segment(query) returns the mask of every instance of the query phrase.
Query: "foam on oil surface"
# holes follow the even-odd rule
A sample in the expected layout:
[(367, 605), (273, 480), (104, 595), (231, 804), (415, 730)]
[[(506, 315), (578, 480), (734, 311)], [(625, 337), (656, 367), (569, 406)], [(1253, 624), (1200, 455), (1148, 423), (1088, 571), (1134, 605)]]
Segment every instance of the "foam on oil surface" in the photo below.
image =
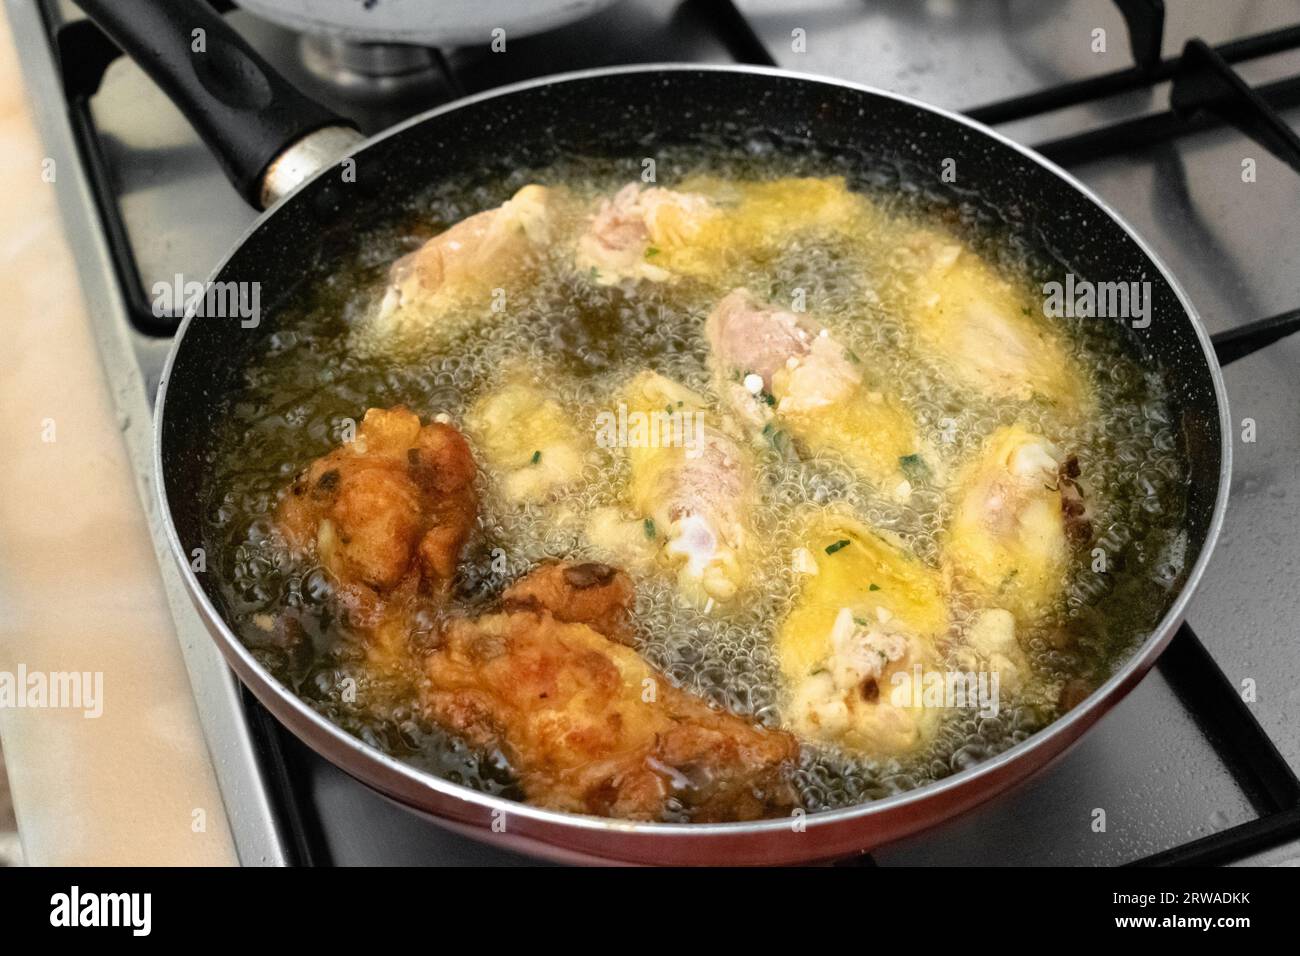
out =
[[(989, 228), (987, 213), (975, 204), (924, 197), (886, 174), (857, 182), (883, 210), (885, 228), (848, 239), (801, 240), (759, 263), (743, 263), (717, 279), (605, 289), (574, 273), (561, 245), (527, 286), (512, 288), (502, 313), (477, 305), (460, 332), (417, 360), (365, 358), (349, 346), (351, 333), (371, 308), (389, 262), (448, 224), (502, 201), (527, 181), (564, 185), (582, 198), (609, 192), (633, 178), (636, 167), (585, 161), (519, 173), (487, 189), (444, 184), (414, 205), (409, 222), (368, 237), (355, 262), (305, 297), (300, 310), (281, 319), (268, 351), (248, 369), (246, 389), (228, 403), (223, 438), (209, 455), (208, 541), (236, 629), (268, 668), (323, 713), (374, 745), (466, 785), (517, 796), (502, 756), (479, 754), (420, 721), (414, 709), (374, 684), (355, 640), (332, 615), (325, 572), (298, 562), (274, 546), (269, 521), (280, 491), (300, 467), (338, 443), (344, 421), (359, 420), (367, 407), (405, 403), (425, 417), (444, 412), (456, 423), (475, 399), (519, 363), (538, 371), (580, 426), (612, 406), (614, 393), (629, 377), (648, 367), (711, 396), (703, 318), (721, 293), (740, 284), (781, 303), (796, 288), (806, 289), (807, 305), (916, 416), (923, 434), (948, 433), (935, 447), (952, 470), (996, 426), (1023, 420), (1080, 456), (1093, 497), (1096, 534), (1115, 543), (1123, 574), (1091, 575), (1085, 553), (1062, 586), (1066, 617), (1086, 619), (1083, 637), (1063, 647), (1048, 631), (1028, 636), (1029, 651), (1040, 685), (1080, 678), (1095, 686), (1153, 628), (1181, 569), (1166, 562), (1183, 514), (1183, 460), (1160, 378), (1129, 359), (1113, 328), (1099, 320), (1066, 320), (1071, 357), (1088, 373), (1098, 397), (1096, 417), (1079, 425), (1063, 425), (1042, 408), (1021, 403), (975, 399), (913, 353), (910, 331), (892, 304), (899, 277), (880, 267), (902, 231), (940, 214), (1005, 273), (1036, 288), (1054, 264), (1034, 259), (1019, 240)], [(875, 493), (830, 453), (796, 462), (773, 451), (760, 456), (755, 540), (773, 544), (755, 555), (751, 584), (733, 609), (706, 613), (683, 604), (664, 576), (639, 576), (636, 614), (642, 654), (680, 686), (737, 713), (779, 726), (782, 691), (771, 639), (793, 598), (789, 554), (802, 507), (844, 502), (872, 525), (896, 532), (919, 558), (937, 567), (948, 500), (940, 489), (920, 486), (905, 506)], [(508, 508), (485, 477), (479, 532), (468, 554), (456, 601), (468, 608), (486, 606), (503, 585), (542, 559), (584, 556), (579, 516), (620, 500), (627, 467), (617, 451), (592, 448), (582, 479), (559, 506)], [(909, 761), (857, 760), (828, 748), (806, 747), (796, 781), (808, 810), (847, 805), (925, 784), (1010, 747), (1058, 716), (1054, 701), (1030, 697), (990, 719), (963, 713), (949, 720), (931, 748)], [(670, 186), (697, 171), (736, 179), (825, 174), (812, 160), (683, 150), (659, 159), (660, 185)], [(310, 645), (288, 652), (255, 623), (292, 606), (308, 610)], [(347, 677), (361, 689), (349, 698)]]

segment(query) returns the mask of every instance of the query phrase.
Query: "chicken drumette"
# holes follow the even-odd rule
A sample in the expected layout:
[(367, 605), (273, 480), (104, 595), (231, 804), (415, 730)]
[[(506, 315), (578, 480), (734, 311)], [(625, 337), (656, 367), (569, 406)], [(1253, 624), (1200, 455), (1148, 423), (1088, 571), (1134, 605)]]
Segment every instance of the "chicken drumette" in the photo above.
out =
[(437, 423), (422, 426), (417, 415), (401, 406), (389, 410), (369, 409), (353, 440), (314, 462), (296, 477), (279, 507), (279, 525), (292, 545), (301, 550), (314, 549), (324, 566), (344, 587), (381, 593), (393, 590), (413, 573), (433, 586), (446, 581), (454, 572), (459, 553), (475, 519), (477, 501), (473, 486), (475, 467), (467, 442), (453, 426)]
[(384, 293), (374, 314), (358, 328), (356, 344), (365, 351), (390, 354), (426, 347), (439, 336), (454, 332), (483, 311), (466, 305), (487, 306), (494, 288), (505, 288), (530, 273), (550, 241), (559, 203), (555, 191), (533, 183), (520, 189), (505, 203), (466, 218), (425, 242), (421, 247), (397, 260), (390, 268)]
[(480, 746), (500, 747), (510, 760), (529, 803), (566, 811), (641, 820), (712, 821), (752, 819), (790, 811), (795, 797), (784, 773), (799, 749), (790, 734), (766, 730), (732, 714), (713, 710), (703, 701), (675, 687), (624, 644), (632, 587), (624, 573), (604, 564), (544, 565), (505, 592), (500, 612), (452, 621), (424, 662), (429, 685), (423, 703), (434, 720)]
[(278, 506), (277, 525), (289, 545), (300, 554), (313, 556), (331, 576), (334, 600), (354, 628), (365, 634), (371, 662), (388, 671), (405, 663), (411, 618), (438, 610), (476, 518), (477, 498), (473, 483), (476, 469), (468, 444), (455, 428), (438, 422), (422, 426), (418, 415), (401, 407), (368, 410), (353, 439), (307, 466), (293, 481)]
[(867, 370), (857, 357), (811, 316), (790, 312), (759, 300), (745, 289), (736, 289), (721, 300), (707, 318), (706, 326), (717, 390), (754, 435), (770, 439), (787, 432), (810, 451), (836, 450), (877, 488), (903, 500), (912, 492), (909, 477), (930, 473), (938, 459), (922, 440), (913, 416), (891, 392), (870, 384)]

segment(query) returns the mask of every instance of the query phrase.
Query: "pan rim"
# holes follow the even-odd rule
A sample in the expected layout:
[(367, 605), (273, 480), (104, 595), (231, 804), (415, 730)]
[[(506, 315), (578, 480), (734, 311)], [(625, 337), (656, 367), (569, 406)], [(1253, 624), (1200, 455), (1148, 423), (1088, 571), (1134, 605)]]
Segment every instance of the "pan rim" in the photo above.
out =
[[(768, 76), (844, 89), (894, 101), (946, 118), (1006, 146), (1053, 174), (1103, 212), (1130, 238), (1173, 291), (1196, 336), (1211, 379), (1219, 414), (1220, 442), (1219, 483), (1204, 542), (1177, 596), (1150, 634), (1115, 671), (1080, 704), (1022, 742), (978, 764), (922, 786), (874, 801), (804, 815), (801, 826), (808, 832), (866, 818), (937, 797), (997, 773), (1045, 747), (1058, 736), (1073, 742), (1143, 677), (1172, 638), (1214, 552), (1226, 514), (1232, 463), (1231, 419), (1221, 367), (1197, 310), (1171, 270), (1134, 228), (1091, 188), (1045, 157), (989, 127), (953, 111), (911, 97), (864, 84), (780, 68), (733, 64), (651, 63), (595, 68), (548, 75), (496, 88), (434, 107), (363, 140), (345, 155), (356, 154), (423, 122), (482, 102), (533, 89), (618, 75), (702, 72)], [(546, 809), (483, 793), (411, 766), (361, 741), (315, 711), (265, 670), (242, 643), (199, 584), (172, 520), (162, 463), (162, 426), (171, 373), (193, 316), (186, 316), (177, 330), (163, 368), (154, 407), (153, 440), (154, 483), (167, 543), (191, 598), (206, 619), (207, 629), (281, 702), (348, 752), (351, 760), (375, 764), (411, 783), (474, 806), (547, 825), (616, 834), (702, 839), (790, 831), (790, 818), (714, 823), (669, 823), (630, 821)], [(251, 223), (208, 277), (214, 282), (250, 237), (302, 190), (330, 171), (332, 162), (304, 181)], [(331, 757), (325, 758), (354, 777), (356, 773)], [(1010, 787), (1003, 785), (976, 802), (982, 802)]]

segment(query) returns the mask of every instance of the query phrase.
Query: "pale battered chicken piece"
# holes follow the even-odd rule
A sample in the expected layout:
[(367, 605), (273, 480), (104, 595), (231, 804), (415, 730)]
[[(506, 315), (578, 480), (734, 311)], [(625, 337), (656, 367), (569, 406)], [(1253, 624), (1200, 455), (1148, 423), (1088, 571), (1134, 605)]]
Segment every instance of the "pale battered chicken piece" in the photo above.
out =
[(597, 285), (612, 285), (627, 280), (667, 281), (673, 273), (655, 263), (655, 259), (674, 248), (689, 244), (698, 234), (702, 223), (717, 211), (705, 196), (631, 183), (621, 189), (610, 199), (602, 200), (588, 227), (578, 240), (575, 261), (578, 270), (589, 275)]
[(579, 478), (588, 448), (563, 407), (544, 389), (516, 374), (499, 388), (486, 394), (473, 405), (465, 419), (467, 430), (483, 454), (485, 464), (507, 500), (516, 503), (545, 502)]
[(657, 567), (659, 536), (653, 519), (635, 515), (618, 506), (609, 505), (595, 508), (585, 516), (583, 531), (585, 540), (593, 555), (602, 560), (614, 561), (627, 570), (640, 574), (652, 574)]
[(1078, 478), (1080, 471), (1077, 456), (1068, 456), (1042, 436), (1021, 425), (998, 428), (957, 475), (953, 487), (954, 512), (944, 537), (943, 554), (954, 587), (980, 605), (1004, 608), (1025, 628), (1039, 622), (1061, 597), (1072, 549), (1091, 539), (1091, 527)]
[(383, 596), (415, 576), (428, 591), (442, 588), (451, 577), (476, 517), (475, 464), (465, 439), (452, 426), (434, 423), (422, 426), (418, 415), (400, 406), (390, 409), (368, 409), (354, 439), (313, 462), (295, 478), (277, 508), (277, 524), (290, 545), (300, 552), (314, 554), (341, 588), (356, 595)]
[(878, 213), (865, 195), (852, 191), (843, 177), (780, 177), (768, 180), (740, 181), (701, 177), (685, 180), (684, 186), (710, 196), (725, 215), (706, 224), (699, 241), (707, 245), (721, 245), (723, 241), (751, 252), (765, 252), (778, 248), (799, 234), (818, 233), (824, 236), (841, 234), (873, 224)]
[(789, 312), (759, 301), (745, 289), (736, 289), (721, 300), (708, 317), (706, 327), (717, 389), (754, 435), (768, 438), (785, 433), (813, 452), (828, 449), (837, 451), (879, 490), (904, 500), (911, 493), (912, 481), (932, 474), (938, 459), (922, 442), (912, 416), (888, 391), (868, 386), (861, 362), (810, 316)]
[(842, 177), (784, 177), (771, 180), (739, 182), (711, 177), (694, 177), (683, 182), (680, 191), (629, 183), (611, 199), (603, 200), (577, 247), (575, 266), (603, 286), (630, 280), (661, 282), (686, 275), (715, 281), (742, 260), (768, 259), (779, 253), (794, 237), (812, 232), (846, 234), (870, 220), (873, 210), (866, 198), (850, 190)]
[(796, 603), (777, 633), (777, 650), (791, 699), (786, 711), (791, 725), (799, 735), (873, 757), (900, 756), (915, 752), (932, 739), (942, 719), (941, 711), (917, 702), (911, 688), (916, 672), (936, 671), (939, 660), (938, 643), (948, 630), (948, 612), (939, 574), (908, 554), (901, 546), (850, 517), (827, 513), (814, 516), (800, 536), (794, 570), (802, 575)]
[(528, 803), (559, 810), (635, 820), (710, 822), (753, 819), (790, 812), (795, 799), (787, 774), (799, 748), (790, 734), (764, 729), (737, 716), (712, 710), (705, 702), (674, 687), (638, 655), (596, 628), (623, 626), (632, 591), (623, 573), (601, 565), (559, 565), (542, 569), (543, 581), (525, 579), (510, 589), (503, 612), (452, 621), (424, 662), (428, 680), (423, 702), (433, 720), (478, 746), (500, 747), (517, 775)]
[(628, 501), (659, 559), (675, 572), (680, 593), (699, 606), (732, 600), (745, 579), (745, 564), (755, 492), (749, 456), (730, 435), (708, 423), (704, 400), (697, 393), (656, 373), (642, 372), (622, 392), (629, 425), (626, 441), (631, 467)]
[(379, 351), (394, 351), (425, 342), (450, 321), (448, 313), (459, 299), (479, 294), (486, 308), (489, 291), (529, 270), (552, 237), (555, 199), (552, 190), (539, 185), (527, 185), (501, 206), (472, 215), (425, 242), (420, 248), (396, 261), (389, 270), (388, 284), (375, 316), (363, 327), (361, 341)]
[(921, 229), (904, 242), (899, 254), (916, 283), (905, 311), (916, 332), (918, 351), (936, 361), (963, 385), (994, 399), (1035, 400), (1045, 402), (1067, 420), (1075, 420), (1095, 403), (1090, 384), (1068, 352), (1065, 337), (1052, 327), (1042, 313), (1042, 303), (1002, 277), (978, 256), (954, 240), (932, 231)]
[(1010, 611), (1000, 608), (985, 608), (974, 613), (966, 628), (964, 644), (956, 649), (955, 661), (965, 671), (978, 673), (982, 671), (997, 673), (999, 681), (998, 693), (1016, 694), (1023, 690), (1032, 676), (1029, 657), (1019, 643), (1015, 618)]

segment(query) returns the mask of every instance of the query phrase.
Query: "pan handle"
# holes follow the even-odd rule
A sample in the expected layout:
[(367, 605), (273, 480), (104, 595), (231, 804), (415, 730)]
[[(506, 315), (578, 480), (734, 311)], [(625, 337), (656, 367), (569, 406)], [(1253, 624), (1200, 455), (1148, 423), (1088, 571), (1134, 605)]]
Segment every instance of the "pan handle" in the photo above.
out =
[(362, 139), (351, 123), (305, 96), (279, 75), (203, 0), (74, 0), (93, 21), (156, 82), (182, 112), (216, 156), (229, 180), (249, 203), (261, 209), (266, 207), (327, 163), (333, 162)]

